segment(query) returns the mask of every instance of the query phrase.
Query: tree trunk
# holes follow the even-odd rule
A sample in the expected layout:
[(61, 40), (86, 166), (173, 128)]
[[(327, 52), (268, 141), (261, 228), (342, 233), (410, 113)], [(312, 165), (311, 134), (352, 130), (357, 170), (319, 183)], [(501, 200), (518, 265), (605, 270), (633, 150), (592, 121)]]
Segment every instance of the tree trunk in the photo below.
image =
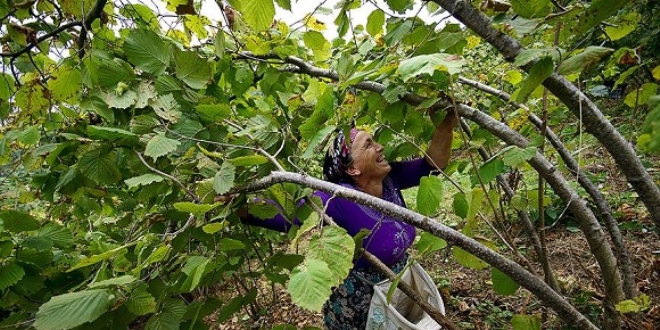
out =
[[(660, 233), (660, 190), (644, 167), (633, 149), (624, 138), (603, 115), (591, 100), (562, 76), (553, 74), (543, 82), (544, 86), (562, 101), (574, 114), (580, 118), (586, 130), (597, 138), (609, 152), (647, 208), (656, 226), (656, 230)], [(518, 41), (508, 35), (493, 28), (490, 19), (468, 2), (461, 0), (432, 0), (450, 13), (457, 19), (497, 49), (509, 62), (513, 62), (523, 48)], [(528, 72), (534, 62), (521, 67)]]

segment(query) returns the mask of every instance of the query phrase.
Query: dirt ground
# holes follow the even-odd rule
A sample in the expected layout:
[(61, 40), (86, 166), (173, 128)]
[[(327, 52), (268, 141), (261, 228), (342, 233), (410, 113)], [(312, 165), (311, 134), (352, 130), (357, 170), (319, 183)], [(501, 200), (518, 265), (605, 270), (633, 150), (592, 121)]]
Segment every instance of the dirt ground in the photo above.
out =
[[(510, 329), (510, 320), (513, 314), (535, 314), (542, 317), (544, 329), (570, 329), (569, 325), (560, 321), (551, 309), (544, 306), (526, 290), (520, 288), (513, 296), (503, 296), (493, 291), (489, 271), (477, 271), (463, 267), (454, 261), (446, 252), (441, 251), (420, 261), (433, 278), (444, 299), (449, 320), (461, 329)], [(583, 235), (579, 232), (571, 232), (565, 227), (559, 226), (547, 234), (548, 256), (564, 296), (569, 297), (572, 304), (588, 317), (600, 314), (601, 301), (604, 295), (598, 267), (589, 250)], [(650, 298), (650, 307), (642, 312), (624, 315), (624, 329), (660, 329), (660, 241), (654, 232), (643, 230), (623, 231), (636, 276), (637, 290)], [(264, 280), (262, 291), (267, 293), (257, 298), (260, 306), (266, 308), (264, 315), (257, 320), (249, 318), (247, 312), (242, 312), (222, 324), (217, 324), (212, 317), (208, 320), (213, 329), (229, 330), (244, 329), (270, 329), (277, 324), (291, 324), (300, 329), (308, 327), (322, 328), (322, 315), (310, 312), (293, 305), (286, 291), (280, 286), (276, 287), (274, 295)], [(622, 210), (620, 220), (650, 225), (648, 217), (631, 210)], [(216, 293), (224, 299), (232, 297), (231, 290), (223, 290)]]

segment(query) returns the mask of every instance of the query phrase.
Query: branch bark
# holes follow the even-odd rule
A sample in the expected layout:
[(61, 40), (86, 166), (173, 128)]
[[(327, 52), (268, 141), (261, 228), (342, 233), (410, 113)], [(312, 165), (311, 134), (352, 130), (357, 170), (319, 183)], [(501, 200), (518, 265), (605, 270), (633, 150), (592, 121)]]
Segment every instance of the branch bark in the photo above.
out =
[(338, 197), (347, 199), (376, 209), (383, 213), (411, 224), (443, 239), (449, 243), (465, 250), (506, 274), (512, 279), (531, 292), (536, 296), (547, 306), (554, 309), (562, 319), (581, 328), (590, 329), (599, 329), (591, 322), (544, 282), (516, 263), (461, 233), (424, 216), (397, 205), (356, 190), (346, 188), (338, 185), (301, 174), (286, 172), (273, 172), (269, 176), (237, 189), (231, 193), (244, 193), (262, 190), (274, 184), (285, 182), (295, 183), (303, 186), (330, 193)]
[[(585, 129), (599, 140), (612, 156), (625, 176), (647, 208), (656, 226), (656, 230), (660, 233), (660, 189), (646, 170), (633, 149), (624, 138), (605, 117), (593, 102), (577, 88), (562, 76), (555, 73), (544, 81), (543, 85), (562, 101), (573, 113), (581, 119)], [(492, 25), (490, 19), (473, 6), (468, 1), (458, 0), (432, 0), (450, 13), (469, 28), (497, 49), (509, 62), (513, 62), (523, 49), (522, 45), (518, 41), (506, 34), (495, 29)], [(535, 61), (522, 67), (525, 71), (529, 71)]]

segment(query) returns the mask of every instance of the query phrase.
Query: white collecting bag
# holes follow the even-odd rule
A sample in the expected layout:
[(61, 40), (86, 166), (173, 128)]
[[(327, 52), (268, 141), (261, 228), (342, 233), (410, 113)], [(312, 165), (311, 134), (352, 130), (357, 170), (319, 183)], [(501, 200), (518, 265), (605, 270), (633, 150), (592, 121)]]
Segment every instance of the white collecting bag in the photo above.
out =
[[(437, 322), (430, 317), (427, 313), (402, 291), (396, 288), (392, 296), (390, 303), (387, 302), (387, 293), (393, 281), (385, 280), (374, 285), (374, 293), (372, 298), (367, 320), (366, 330), (396, 330), (400, 329), (409, 330), (437, 330), (442, 328)], [(414, 290), (420, 295), (422, 299), (439, 310), (442, 314), (446, 314), (443, 300), (439, 293), (437, 288), (428, 274), (418, 263), (414, 262), (410, 266), (406, 267), (400, 281), (407, 283)]]

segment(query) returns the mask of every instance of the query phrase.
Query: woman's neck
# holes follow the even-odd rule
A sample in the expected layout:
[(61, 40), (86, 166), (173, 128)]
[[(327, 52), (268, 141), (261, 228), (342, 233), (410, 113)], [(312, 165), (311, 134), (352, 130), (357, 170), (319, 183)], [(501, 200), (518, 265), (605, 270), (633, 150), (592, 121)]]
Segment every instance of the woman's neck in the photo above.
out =
[(360, 180), (355, 180), (355, 184), (358, 189), (362, 191), (378, 198), (383, 198), (383, 179), (379, 180), (370, 180), (366, 181)]

